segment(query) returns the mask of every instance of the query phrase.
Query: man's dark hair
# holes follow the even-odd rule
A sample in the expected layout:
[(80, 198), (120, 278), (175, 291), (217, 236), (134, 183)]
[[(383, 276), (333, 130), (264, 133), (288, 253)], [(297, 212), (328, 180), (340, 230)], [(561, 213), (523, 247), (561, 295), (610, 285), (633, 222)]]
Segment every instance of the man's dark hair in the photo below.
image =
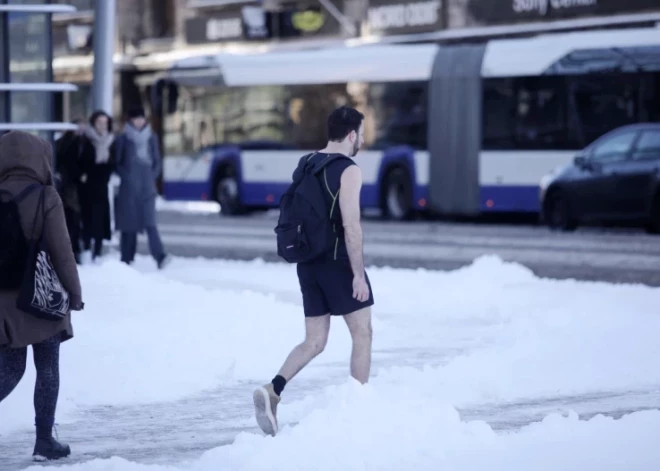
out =
[(333, 111), (328, 118), (328, 140), (331, 141), (342, 142), (352, 130), (357, 133), (364, 118), (363, 114), (355, 109), (345, 106), (341, 106)]

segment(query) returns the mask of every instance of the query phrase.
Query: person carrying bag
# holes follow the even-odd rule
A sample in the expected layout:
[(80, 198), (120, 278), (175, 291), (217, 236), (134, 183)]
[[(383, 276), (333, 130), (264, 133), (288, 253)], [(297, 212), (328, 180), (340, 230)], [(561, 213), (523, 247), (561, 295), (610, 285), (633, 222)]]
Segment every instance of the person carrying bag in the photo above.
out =
[(81, 311), (84, 306), (77, 266), (68, 234), (62, 201), (54, 186), (51, 165), (53, 149), (47, 141), (23, 131), (13, 131), (0, 136), (0, 417), (4, 399), (15, 389), (23, 376), (27, 365), (27, 347), (32, 345), (36, 376), (34, 400), (36, 435), (33, 457), (37, 461), (57, 459), (68, 456), (71, 452), (70, 447), (57, 441), (52, 435), (60, 386), (59, 365), (60, 344), (74, 337), (70, 311)]

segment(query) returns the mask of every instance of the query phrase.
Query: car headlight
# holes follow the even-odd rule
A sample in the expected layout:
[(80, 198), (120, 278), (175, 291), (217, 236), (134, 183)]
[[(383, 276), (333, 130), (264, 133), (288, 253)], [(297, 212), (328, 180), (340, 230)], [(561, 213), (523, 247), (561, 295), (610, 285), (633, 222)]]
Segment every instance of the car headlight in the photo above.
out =
[(544, 193), (552, 182), (554, 178), (555, 174), (551, 173), (552, 174), (547, 174), (545, 175), (540, 179), (539, 186), (541, 192)]
[(550, 172), (542, 176), (539, 182), (539, 197), (541, 201), (542, 201), (549, 186), (554, 181), (556, 177), (559, 173), (562, 167), (557, 167)]

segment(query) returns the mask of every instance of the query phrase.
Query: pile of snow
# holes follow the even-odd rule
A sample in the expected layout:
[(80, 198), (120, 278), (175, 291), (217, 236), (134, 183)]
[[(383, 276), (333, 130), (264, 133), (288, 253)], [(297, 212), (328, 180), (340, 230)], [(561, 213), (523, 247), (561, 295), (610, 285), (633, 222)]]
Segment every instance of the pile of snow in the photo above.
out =
[(156, 209), (159, 211), (166, 211), (186, 213), (209, 213), (213, 214), (220, 212), (220, 205), (214, 201), (175, 201), (167, 200), (160, 196), (156, 200)]
[[(542, 280), (520, 265), (503, 263), (496, 257), (483, 257), (469, 267), (448, 273), (419, 270), (369, 269), (376, 301), (374, 312), (374, 360), (385, 368), (374, 368), (372, 382), (364, 387), (343, 380), (298, 402), (282, 404), (280, 414), (282, 431), (275, 439), (248, 432), (238, 436), (232, 445), (213, 449), (185, 470), (219, 470), (276, 469), (279, 462), (287, 469), (536, 469), (623, 469), (647, 470), (660, 468), (660, 449), (656, 444), (660, 429), (660, 411), (638, 412), (619, 420), (597, 417), (585, 423), (574, 416), (551, 416), (514, 433), (495, 433), (486, 423), (461, 421), (455, 407), (596, 392), (620, 392), (660, 388), (660, 318), (657, 314), (660, 290), (644, 287)], [(62, 346), (62, 381), (57, 421), (63, 423), (84, 407), (173, 400), (207, 389), (240, 381), (268, 381), (294, 345), (304, 337), (304, 326), (294, 266), (262, 263), (175, 259), (167, 269), (159, 273), (150, 259), (142, 256), (135, 267), (126, 267), (113, 259), (80, 269), (87, 309), (74, 315), (75, 338)], [(33, 368), (30, 363), (25, 379), (0, 408), (0, 433), (32, 427)], [(327, 365), (339, 363), (347, 367), (351, 341), (341, 320), (335, 319), (327, 349), (300, 377), (327, 377)], [(71, 466), (70, 470), (162, 470), (116, 459)]]
[[(617, 420), (598, 416), (589, 421), (580, 421), (574, 413), (564, 417), (556, 413), (515, 433), (496, 434), (484, 421), (463, 422), (455, 409), (437, 400), (437, 391), (412, 384), (375, 382), (364, 387), (353, 383), (329, 389), (324, 396), (324, 405), (311, 412), (295, 427), (284, 427), (275, 439), (241, 432), (232, 445), (212, 449), (195, 462), (172, 467), (140, 465), (118, 458), (91, 461), (81, 465), (63, 466), (62, 470), (111, 471), (214, 471), (219, 469), (235, 471), (278, 469), (331, 471), (394, 470), (436, 470), (471, 471), (475, 470), (538, 471), (583, 471), (587, 469), (653, 471), (660, 465), (660, 449), (657, 445), (660, 423), (660, 411), (639, 412)], [(36, 467), (27, 468), (34, 471), (42, 468)]]

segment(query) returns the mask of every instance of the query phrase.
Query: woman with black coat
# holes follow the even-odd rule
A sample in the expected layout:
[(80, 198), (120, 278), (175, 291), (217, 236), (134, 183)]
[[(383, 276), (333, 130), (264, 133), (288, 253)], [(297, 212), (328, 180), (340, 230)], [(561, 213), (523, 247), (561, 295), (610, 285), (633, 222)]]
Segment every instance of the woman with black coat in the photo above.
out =
[(96, 259), (102, 255), (103, 245), (103, 240), (111, 240), (111, 232), (110, 207), (108, 192), (108, 184), (114, 168), (113, 149), (114, 135), (112, 131), (112, 118), (103, 111), (96, 111), (90, 116), (89, 125), (85, 129), (85, 136), (91, 144), (82, 159), (83, 181), (81, 185), (82, 233), (85, 252), (92, 250), (92, 260)]

